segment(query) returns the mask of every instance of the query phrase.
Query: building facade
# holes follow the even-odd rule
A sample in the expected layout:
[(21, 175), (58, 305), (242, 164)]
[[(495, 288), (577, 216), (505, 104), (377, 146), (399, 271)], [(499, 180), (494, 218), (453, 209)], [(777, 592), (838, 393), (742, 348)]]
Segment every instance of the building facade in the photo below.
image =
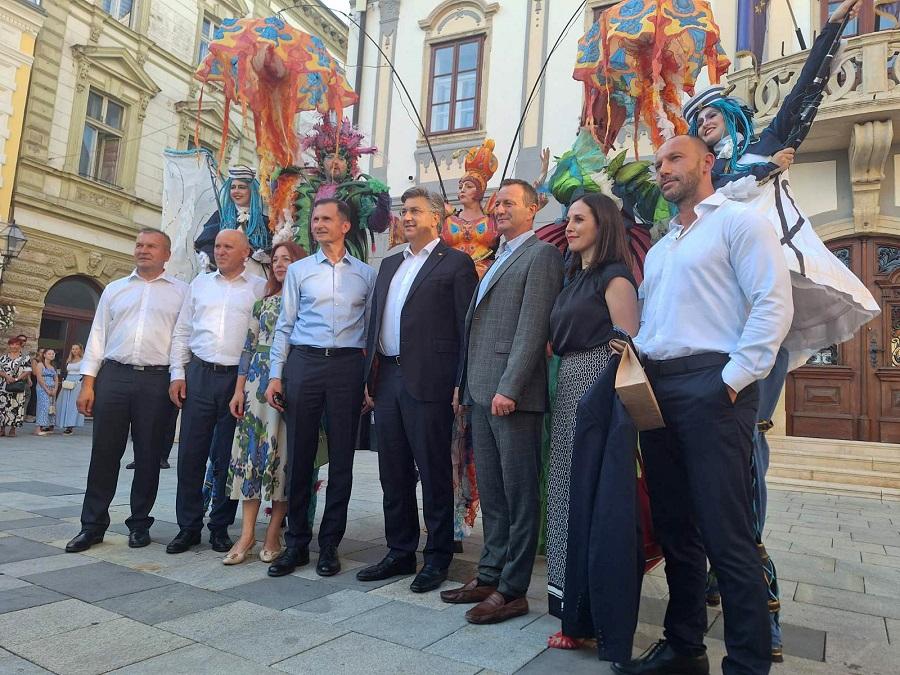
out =
[[(395, 196), (414, 183), (437, 189), (439, 175), (451, 200), (463, 171), (463, 150), (494, 137), (500, 166), (489, 187), (496, 188), (509, 158), (508, 175), (532, 180), (539, 172), (541, 147), (559, 155), (569, 148), (577, 132), (582, 104), (582, 86), (572, 78), (578, 39), (612, 0), (591, 0), (573, 17), (576, 3), (557, 0), (377, 0), (353, 16), (393, 64), (409, 93), (408, 99), (381, 53), (365, 38), (362, 42), (359, 124), (381, 151), (369, 164), (369, 171), (390, 185)], [(848, 40), (816, 122), (790, 173), (796, 196), (824, 240), (868, 286), (882, 305), (883, 314), (850, 342), (827, 349), (790, 377), (774, 433), (869, 441), (900, 443), (900, 150), (892, 136), (900, 114), (900, 33), (895, 2), (865, 0), (860, 17), (847, 28)], [(755, 108), (760, 126), (769, 123), (807, 56), (800, 48), (786, 3), (756, 0), (768, 17), (768, 32), (761, 65), (757, 71), (747, 57), (735, 58), (726, 80)], [(799, 27), (809, 45), (836, 2), (792, 0)], [(727, 54), (736, 53), (738, 22), (736, 0), (711, 0)], [(544, 66), (547, 70), (526, 116), (519, 117)], [(560, 214), (553, 202), (539, 214), (539, 222), (551, 221)], [(418, 110), (437, 162), (433, 158), (412, 108)], [(351, 52), (360, 39), (358, 27), (350, 25)], [(623, 135), (620, 147), (630, 147), (633, 140)], [(641, 138), (642, 153), (651, 149)]]
[[(164, 149), (193, 147), (196, 129), (201, 145), (218, 152), (224, 121), (223, 99), (212, 87), (206, 89), (198, 110), (200, 87), (192, 75), (222, 19), (230, 17), (267, 16), (283, 10), (286, 21), (322, 38), (333, 54), (343, 61), (347, 42), (346, 26), (319, 1), (292, 10), (286, 0), (43, 0), (44, 24), (38, 36), (13, 204), (15, 219), (29, 239), (23, 251), (4, 274), (3, 299), (18, 306), (17, 324), (11, 331), (40, 339), (40, 345), (63, 349), (86, 338), (100, 292), (109, 281), (129, 273), (133, 268), (131, 255), (136, 231), (143, 226), (160, 227)], [(242, 121), (238, 112), (232, 113), (226, 156), (233, 162), (257, 164), (251, 120)]]

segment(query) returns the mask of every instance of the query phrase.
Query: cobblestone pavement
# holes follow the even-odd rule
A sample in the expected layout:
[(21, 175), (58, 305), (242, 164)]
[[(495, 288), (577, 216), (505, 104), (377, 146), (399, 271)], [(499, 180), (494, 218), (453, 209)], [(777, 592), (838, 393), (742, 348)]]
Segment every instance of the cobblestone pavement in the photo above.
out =
[[(546, 614), (544, 559), (538, 558), (529, 595), (531, 614), (497, 626), (470, 627), (462, 617), (467, 607), (441, 604), (436, 592), (417, 596), (408, 590), (409, 578), (365, 585), (355, 580), (356, 568), (378, 561), (386, 552), (375, 454), (358, 452), (347, 535), (340, 549), (344, 572), (328, 580), (315, 576), (314, 562), (286, 578), (270, 579), (260, 561), (226, 569), (206, 543), (183, 555), (166, 555), (164, 545), (175, 532), (175, 469), (163, 471), (150, 547), (132, 550), (126, 543), (130, 472), (124, 471), (111, 513), (113, 524), (104, 542), (84, 554), (63, 554), (64, 545), (79, 529), (80, 504), (90, 453), (90, 425), (71, 436), (35, 437), (29, 424), (18, 439), (0, 438), (0, 455), (5, 470), (0, 477), (0, 673), (241, 673), (279, 672), (376, 673), (611, 672), (590, 650), (567, 652), (546, 649), (547, 636), (559, 629), (558, 622)], [(900, 660), (900, 503), (772, 490), (766, 543), (781, 576), (786, 661), (774, 673), (856, 673), (870, 675), (897, 673)], [(667, 592), (662, 569), (645, 579), (636, 654), (660, 637)], [(481, 543), (477, 531), (453, 563), (450, 579), (463, 582), (473, 575)], [(711, 609), (708, 643), (714, 673), (723, 654), (722, 617)]]

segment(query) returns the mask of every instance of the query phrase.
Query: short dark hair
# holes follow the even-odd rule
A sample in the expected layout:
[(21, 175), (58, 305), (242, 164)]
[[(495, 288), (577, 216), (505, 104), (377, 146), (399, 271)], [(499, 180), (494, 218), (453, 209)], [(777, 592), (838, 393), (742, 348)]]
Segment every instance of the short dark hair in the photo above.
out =
[(527, 206), (538, 204), (538, 195), (536, 189), (529, 183), (521, 179), (509, 178), (501, 181), (500, 188), (508, 186), (518, 186), (522, 188), (524, 193), (524, 205)]
[[(595, 242), (592, 260), (589, 270), (595, 270), (612, 263), (622, 263), (630, 268), (632, 259), (627, 239), (627, 235), (621, 211), (611, 198), (601, 193), (588, 193), (574, 201), (572, 205), (580, 201), (584, 203), (592, 213), (598, 228), (597, 238)], [(571, 278), (581, 270), (581, 254), (572, 252), (567, 276)]]
[(422, 187), (415, 186), (408, 189), (401, 195), (401, 202), (404, 203), (409, 199), (422, 198), (427, 201), (432, 212), (442, 218), (445, 213), (444, 201), (441, 196)]
[(171, 239), (169, 235), (163, 231), (159, 229), (151, 227), (143, 227), (139, 229), (138, 234), (152, 234), (160, 236), (166, 241), (167, 246), (170, 251), (171, 249)]
[(334, 204), (344, 221), (352, 223), (353, 221), (353, 213), (350, 206), (345, 202), (339, 199), (333, 198), (322, 198), (316, 200), (313, 206), (313, 210), (321, 205)]

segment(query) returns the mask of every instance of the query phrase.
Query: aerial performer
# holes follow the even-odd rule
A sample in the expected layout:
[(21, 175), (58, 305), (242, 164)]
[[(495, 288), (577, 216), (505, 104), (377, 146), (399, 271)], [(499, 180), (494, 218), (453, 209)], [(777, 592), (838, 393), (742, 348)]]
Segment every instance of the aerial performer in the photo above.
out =
[(264, 214), (259, 185), (254, 170), (246, 166), (236, 166), (229, 169), (229, 176), (221, 188), (218, 200), (219, 208), (206, 222), (194, 243), (202, 272), (214, 270), (213, 253), (215, 239), (220, 230), (229, 229), (240, 229), (247, 235), (252, 251), (251, 259), (247, 261), (247, 270), (257, 276), (266, 277), (266, 265), (269, 261), (272, 237), (269, 227), (269, 218)]
[[(760, 401), (752, 457), (752, 476), (756, 533), (769, 584), (773, 661), (783, 660), (779, 613), (778, 587), (773, 564), (761, 542), (767, 507), (766, 473), (769, 462), (769, 449), (765, 434), (773, 425), (771, 420), (781, 394), (788, 371), (802, 365), (815, 351), (849, 340), (859, 328), (879, 314), (879, 305), (859, 279), (828, 250), (794, 200), (787, 171), (796, 150), (809, 130), (831, 74), (831, 68), (845, 24), (859, 12), (861, 0), (844, 0), (834, 11), (813, 44), (800, 75), (771, 123), (757, 137), (754, 133), (751, 109), (716, 85), (694, 96), (684, 107), (684, 116), (690, 126), (690, 133), (699, 136), (716, 156), (713, 172), (714, 186), (731, 198), (753, 204), (767, 214), (782, 241), (782, 247), (791, 275), (794, 305), (792, 328), (784, 341), (769, 375), (759, 383)], [(715, 574), (711, 569), (707, 586), (707, 604), (719, 604), (719, 594)]]
[(346, 245), (351, 255), (366, 262), (374, 241), (374, 234), (384, 232), (391, 222), (391, 200), (388, 187), (376, 179), (360, 171), (358, 164), (360, 157), (378, 152), (376, 148), (363, 145), (364, 135), (345, 118), (337, 125), (330, 115), (324, 115), (308, 134), (300, 140), (301, 148), (314, 154), (316, 161), (314, 166), (287, 166), (273, 173), (275, 187), (272, 195), (270, 212), (277, 223), (275, 237), (276, 242), (289, 238), (312, 254), (316, 247), (310, 231), (312, 209), (316, 199), (337, 198), (349, 205), (353, 214), (350, 231), (347, 236)]

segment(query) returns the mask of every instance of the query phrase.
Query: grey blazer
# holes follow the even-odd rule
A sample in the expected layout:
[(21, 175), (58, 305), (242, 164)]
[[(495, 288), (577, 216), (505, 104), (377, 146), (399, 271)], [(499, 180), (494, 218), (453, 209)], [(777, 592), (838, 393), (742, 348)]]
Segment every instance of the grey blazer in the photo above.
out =
[(545, 359), (549, 330), (549, 318), (555, 300), (562, 287), (563, 275), (563, 258), (554, 246), (531, 237), (513, 252), (492, 277), (482, 301), (476, 305), (478, 290), (474, 294), (466, 316), (465, 332), (467, 344), (460, 380), (460, 400), (467, 405), (474, 403), (489, 406), (495, 394), (499, 393), (515, 401), (517, 411), (544, 412), (547, 406), (547, 368)]

